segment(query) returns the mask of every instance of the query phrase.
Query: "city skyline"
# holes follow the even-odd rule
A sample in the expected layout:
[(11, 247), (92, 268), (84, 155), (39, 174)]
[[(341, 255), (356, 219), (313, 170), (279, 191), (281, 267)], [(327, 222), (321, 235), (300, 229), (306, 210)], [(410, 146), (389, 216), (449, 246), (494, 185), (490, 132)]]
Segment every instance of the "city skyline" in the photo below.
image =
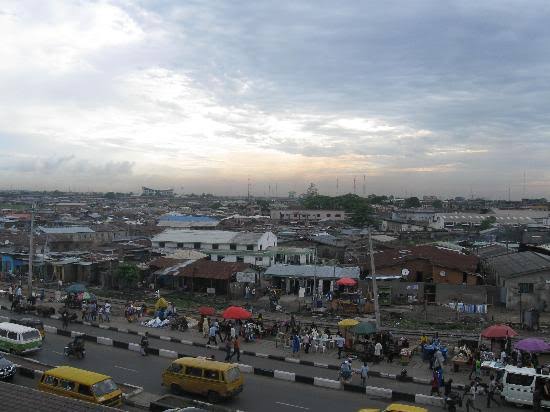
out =
[(203, 3), (81, 2), (3, 2), (0, 8), (0, 32), (5, 40), (0, 49), (0, 105), (0, 136), (2, 188), (138, 191), (142, 185), (173, 189), (185, 193), (246, 194), (249, 178), (255, 195), (272, 192), (305, 191), (309, 182), (315, 182), (323, 194), (336, 194), (336, 179), (341, 193), (353, 192), (353, 178), (357, 179), (355, 192), (362, 195), (366, 175), (366, 193), (455, 196), (497, 198), (550, 197), (550, 174), (547, 163), (550, 147), (548, 74), (550, 29), (546, 25), (550, 4), (534, 0), (527, 9), (518, 1), (463, 2), (452, 4), (420, 0), (405, 8), (401, 2), (374, 2), (367, 4), (316, 2)]

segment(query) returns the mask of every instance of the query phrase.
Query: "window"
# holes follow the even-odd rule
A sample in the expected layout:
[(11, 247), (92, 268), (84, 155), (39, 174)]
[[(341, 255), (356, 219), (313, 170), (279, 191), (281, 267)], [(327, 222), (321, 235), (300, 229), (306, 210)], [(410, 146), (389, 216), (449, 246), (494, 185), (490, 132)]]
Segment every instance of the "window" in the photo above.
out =
[(226, 382), (230, 383), (240, 378), (240, 371), (238, 367), (234, 367), (236, 368), (229, 369), (229, 370), (225, 372)]
[(237, 245), (235, 244), (230, 244), (230, 250), (235, 250), (237, 249)]
[(178, 373), (182, 370), (183, 366), (177, 363), (173, 363), (168, 367), (168, 371), (175, 373)]
[(17, 333), (13, 332), (8, 332), (7, 337), (9, 339), (14, 340), (18, 340), (18, 336)]
[(525, 375), (512, 373), (508, 373), (506, 379), (506, 383), (515, 385), (524, 386), (531, 386), (532, 382), (533, 382), (534, 376)]
[(518, 285), (519, 289), (519, 293), (533, 293), (534, 291), (534, 284), (532, 283), (519, 283)]
[(237, 256), (236, 258), (236, 262), (244, 262), (244, 257), (240, 256)]
[(219, 371), (209, 370), (204, 370), (204, 378), (214, 380), (219, 381)]
[(219, 249), (219, 245), (217, 244), (212, 244), (212, 248), (213, 250), (217, 250)]
[(225, 257), (226, 256), (218, 255), (217, 257), (217, 261), (223, 261), (223, 260)]
[(165, 242), (159, 242), (159, 248), (164, 248), (165, 246)]
[(181, 242), (180, 242), (178, 243), (177, 244), (177, 248), (183, 248), (184, 246), (185, 245)]
[(246, 246), (247, 250), (251, 251), (254, 250), (254, 245), (248, 245)]
[(61, 380), (60, 383), (59, 383), (62, 388), (67, 391), (74, 391), (76, 386), (76, 385), (74, 382), (66, 380)]
[(317, 214), (317, 217), (320, 218), (322, 216), (319, 214)]
[(79, 394), (90, 397), (93, 397), (93, 394), (90, 387), (85, 385), (79, 384), (78, 391)]
[(6, 337), (7, 335), (7, 331), (5, 330), (0, 330), (0, 337)]
[(186, 375), (194, 377), (202, 377), (202, 369), (200, 368), (186, 366)]
[(201, 249), (201, 243), (199, 242), (197, 242), (193, 244), (193, 248), (196, 249)]
[(40, 337), (40, 334), (38, 330), (31, 330), (33, 331), (24, 332), (22, 335), (24, 341), (30, 340), (37, 339)]
[(325, 216), (330, 217), (331, 217), (331, 214), (328, 214)]
[(335, 217), (340, 218), (341, 216), (341, 214), (335, 214)]
[(45, 375), (42, 382), (47, 385), (55, 387), (58, 386), (59, 382), (58, 379), (48, 375), (48, 376)]
[(93, 385), (92, 388), (93, 393), (97, 396), (100, 397), (113, 392), (114, 391), (118, 389), (118, 387), (115, 382), (111, 379), (107, 379), (105, 380)]

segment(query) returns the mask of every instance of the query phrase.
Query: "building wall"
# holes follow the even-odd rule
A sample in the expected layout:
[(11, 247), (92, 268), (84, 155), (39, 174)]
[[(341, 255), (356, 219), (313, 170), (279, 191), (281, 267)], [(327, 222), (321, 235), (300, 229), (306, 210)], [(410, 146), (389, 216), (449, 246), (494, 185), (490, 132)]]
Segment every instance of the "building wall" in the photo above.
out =
[(347, 218), (345, 212), (340, 210), (302, 210), (289, 209), (285, 210), (271, 210), (270, 215), (273, 220), (290, 221), (315, 221), (324, 220), (343, 221)]
[(521, 305), (523, 309), (528, 309), (533, 308), (541, 310), (546, 302), (546, 311), (550, 311), (550, 271), (541, 272), (529, 275), (525, 275), (513, 278), (509, 278), (504, 281), (505, 294), (506, 298), (506, 308), (511, 309), (519, 309), (520, 304), (519, 283), (529, 283), (533, 284), (533, 293), (521, 293)]
[(468, 304), (484, 304), (488, 303), (488, 296), (486, 288), (482, 286), (439, 283), (436, 287), (436, 302), (440, 304), (446, 304), (456, 300)]

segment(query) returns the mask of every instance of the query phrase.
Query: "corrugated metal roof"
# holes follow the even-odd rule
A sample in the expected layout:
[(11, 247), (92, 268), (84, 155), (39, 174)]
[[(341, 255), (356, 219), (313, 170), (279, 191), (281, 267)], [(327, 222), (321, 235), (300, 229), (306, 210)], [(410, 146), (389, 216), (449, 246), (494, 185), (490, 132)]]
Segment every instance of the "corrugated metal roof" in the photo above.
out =
[(269, 267), (265, 273), (266, 276), (293, 277), (309, 277), (313, 278), (315, 276), (319, 278), (339, 278), (348, 277), (354, 279), (359, 278), (360, 271), (360, 267), (321, 266), (307, 265), (274, 265)]
[(166, 242), (189, 243), (223, 244), (228, 244), (232, 243), (239, 244), (247, 244), (256, 243), (265, 233), (242, 232), (238, 232), (214, 230), (190, 230), (167, 230), (153, 237), (152, 242)]
[(545, 255), (529, 251), (524, 252), (513, 253), (496, 257), (489, 259), (489, 263), (499, 277), (503, 277), (503, 278), (516, 276), (527, 273), (531, 273), (539, 271), (550, 270), (550, 257)]
[(95, 233), (91, 228), (82, 226), (78, 226), (56, 227), (41, 227), (37, 228), (45, 234), (67, 234), (90, 233)]
[(213, 223), (218, 223), (218, 220), (212, 218), (208, 216), (190, 215), (171, 214), (167, 214), (160, 217), (159, 220), (160, 221), (187, 222)]

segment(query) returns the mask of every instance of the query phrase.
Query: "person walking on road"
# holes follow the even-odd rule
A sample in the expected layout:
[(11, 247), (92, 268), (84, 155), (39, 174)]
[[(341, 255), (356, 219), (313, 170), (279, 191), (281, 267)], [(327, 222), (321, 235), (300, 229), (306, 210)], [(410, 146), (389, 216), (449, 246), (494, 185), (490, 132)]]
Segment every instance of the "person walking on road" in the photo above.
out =
[(465, 406), (466, 410), (466, 412), (470, 412), (470, 408), (474, 411), (481, 412), (481, 409), (476, 407), (474, 403), (475, 395), (475, 388), (476, 387), (467, 385), (464, 389), (463, 402)]
[(541, 412), (542, 393), (542, 389), (540, 384), (536, 384), (535, 390), (533, 392), (533, 412)]
[(292, 356), (295, 357), (298, 353), (300, 349), (300, 340), (297, 334), (294, 334), (292, 338), (291, 344), (292, 348)]
[(375, 346), (375, 350), (374, 352), (376, 364), (380, 362), (383, 348), (382, 344), (379, 342), (377, 342)]
[(439, 379), (437, 374), (434, 370), (432, 374), (431, 387), (430, 396), (434, 396), (435, 395), (440, 396), (439, 383)]
[(140, 344), (141, 352), (142, 356), (147, 356), (148, 354), (148, 348), (149, 344), (148, 339), (148, 332), (145, 332), (145, 334), (142, 338)]
[(225, 342), (225, 348), (226, 354), (225, 361), (227, 362), (231, 360), (232, 341), (228, 339)]
[(340, 332), (338, 332), (337, 335), (336, 339), (336, 343), (338, 351), (338, 359), (341, 359), (342, 352), (344, 348), (344, 345), (345, 341)]
[(217, 333), (217, 329), (214, 323), (213, 322), (209, 329), (208, 336), (209, 336), (208, 339), (207, 344), (210, 344), (213, 340), (214, 345), (217, 345), (217, 341), (216, 337)]
[(63, 329), (67, 329), (69, 322), (69, 316), (67, 310), (64, 310), (62, 313), (62, 325)]
[(360, 371), (361, 381), (362, 386), (365, 387), (368, 376), (368, 372), (369, 370), (367, 362), (365, 361), (361, 367)]
[(237, 358), (237, 361), (240, 362), (240, 343), (239, 338), (237, 335), (233, 341), (233, 349), (234, 349), (233, 353), (230, 358), (230, 361), (236, 354)]
[(490, 374), (490, 381), (488, 386), (487, 397), (487, 403), (486, 407), (490, 409), (491, 401), (492, 401), (498, 405), (499, 407), (501, 403), (497, 401), (494, 397), (495, 393), (497, 389), (497, 382), (494, 376)]

